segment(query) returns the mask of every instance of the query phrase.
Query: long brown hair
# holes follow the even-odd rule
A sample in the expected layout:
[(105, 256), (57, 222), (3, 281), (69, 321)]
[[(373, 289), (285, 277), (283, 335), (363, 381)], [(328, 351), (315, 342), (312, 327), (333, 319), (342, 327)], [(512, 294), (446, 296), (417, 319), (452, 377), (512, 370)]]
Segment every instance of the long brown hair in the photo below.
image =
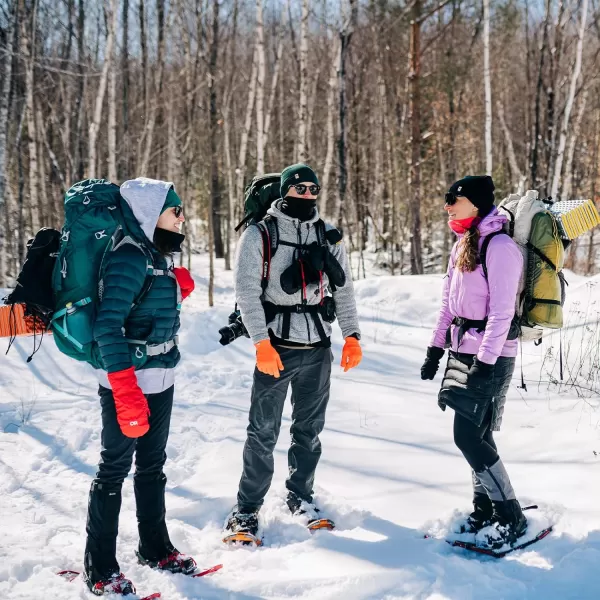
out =
[(463, 272), (473, 272), (476, 268), (479, 255), (479, 245), (480, 233), (477, 224), (469, 228), (459, 243), (457, 251), (456, 267)]

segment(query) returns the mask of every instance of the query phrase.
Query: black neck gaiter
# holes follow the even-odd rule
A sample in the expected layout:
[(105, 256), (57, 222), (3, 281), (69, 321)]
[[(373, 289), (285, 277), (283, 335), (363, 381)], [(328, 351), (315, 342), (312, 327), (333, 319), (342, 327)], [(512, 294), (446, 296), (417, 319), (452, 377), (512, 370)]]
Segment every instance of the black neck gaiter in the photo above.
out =
[(283, 198), (280, 209), (283, 213), (293, 218), (299, 219), (301, 221), (306, 221), (312, 218), (316, 209), (316, 200), (291, 197), (287, 197)]
[(185, 235), (172, 231), (163, 229), (157, 227), (154, 232), (153, 241), (155, 245), (161, 254), (170, 254), (182, 251), (181, 246), (185, 238)]

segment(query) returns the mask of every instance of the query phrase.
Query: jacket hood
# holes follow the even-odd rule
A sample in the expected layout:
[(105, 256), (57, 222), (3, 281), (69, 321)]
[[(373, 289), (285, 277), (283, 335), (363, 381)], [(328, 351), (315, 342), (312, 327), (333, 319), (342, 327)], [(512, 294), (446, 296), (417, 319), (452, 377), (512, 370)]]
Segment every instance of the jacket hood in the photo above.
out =
[(165, 202), (167, 194), (170, 188), (174, 188), (174, 184), (171, 182), (156, 180), (143, 177), (138, 178), (126, 181), (120, 186), (120, 193), (130, 207), (142, 230), (150, 242), (152, 242), (155, 228)]

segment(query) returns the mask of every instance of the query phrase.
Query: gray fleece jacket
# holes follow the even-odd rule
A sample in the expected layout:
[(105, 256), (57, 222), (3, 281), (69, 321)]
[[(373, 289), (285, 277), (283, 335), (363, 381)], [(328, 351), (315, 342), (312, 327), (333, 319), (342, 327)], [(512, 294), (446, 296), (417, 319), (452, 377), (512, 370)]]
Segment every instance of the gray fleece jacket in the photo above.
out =
[[(262, 299), (277, 305), (296, 305), (302, 302), (301, 290), (292, 295), (283, 292), (280, 283), (281, 274), (293, 263), (294, 248), (280, 244), (271, 261), (271, 270), (268, 285), (263, 297), (261, 283), (263, 242), (258, 226), (249, 226), (239, 240), (235, 265), (235, 283), (236, 299), (245, 325), (254, 344), (269, 337), (268, 329), (272, 330), (275, 336), (282, 338), (283, 314), (278, 314), (270, 323), (266, 322)], [(331, 294), (327, 275), (323, 272), (323, 285), (325, 295), (333, 295), (336, 306), (337, 318), (344, 337), (360, 332), (352, 279), (344, 244), (340, 242), (330, 247), (330, 251), (344, 269), (346, 276), (346, 284)], [(276, 200), (268, 211), (277, 221), (280, 240), (297, 244), (299, 231), (303, 245), (318, 241), (314, 223), (319, 219), (318, 210), (309, 221), (302, 222), (283, 213), (278, 207), (281, 200)], [(311, 316), (303, 313), (291, 313), (289, 341), (308, 344), (319, 342), (320, 338)], [(307, 303), (312, 306), (320, 303), (321, 295), (318, 284), (309, 284), (306, 291)], [(331, 336), (331, 324), (322, 322), (326, 335)], [(332, 230), (333, 226), (326, 224), (326, 230)]]

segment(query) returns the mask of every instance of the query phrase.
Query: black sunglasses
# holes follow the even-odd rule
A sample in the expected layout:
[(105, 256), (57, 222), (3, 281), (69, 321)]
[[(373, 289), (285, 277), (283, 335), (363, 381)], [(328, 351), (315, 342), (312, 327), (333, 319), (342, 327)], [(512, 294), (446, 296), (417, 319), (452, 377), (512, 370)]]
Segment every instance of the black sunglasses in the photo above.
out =
[(319, 185), (312, 185), (308, 186), (304, 184), (295, 184), (293, 187), (298, 194), (303, 195), (306, 193), (307, 189), (309, 190), (311, 195), (318, 195), (321, 189)]
[(445, 204), (451, 206), (455, 204), (457, 200), (457, 196), (451, 192), (447, 192), (445, 195)]
[(174, 209), (174, 214), (176, 218), (178, 218), (182, 215), (183, 211), (183, 206), (181, 205), (180, 205), (173, 207)]

